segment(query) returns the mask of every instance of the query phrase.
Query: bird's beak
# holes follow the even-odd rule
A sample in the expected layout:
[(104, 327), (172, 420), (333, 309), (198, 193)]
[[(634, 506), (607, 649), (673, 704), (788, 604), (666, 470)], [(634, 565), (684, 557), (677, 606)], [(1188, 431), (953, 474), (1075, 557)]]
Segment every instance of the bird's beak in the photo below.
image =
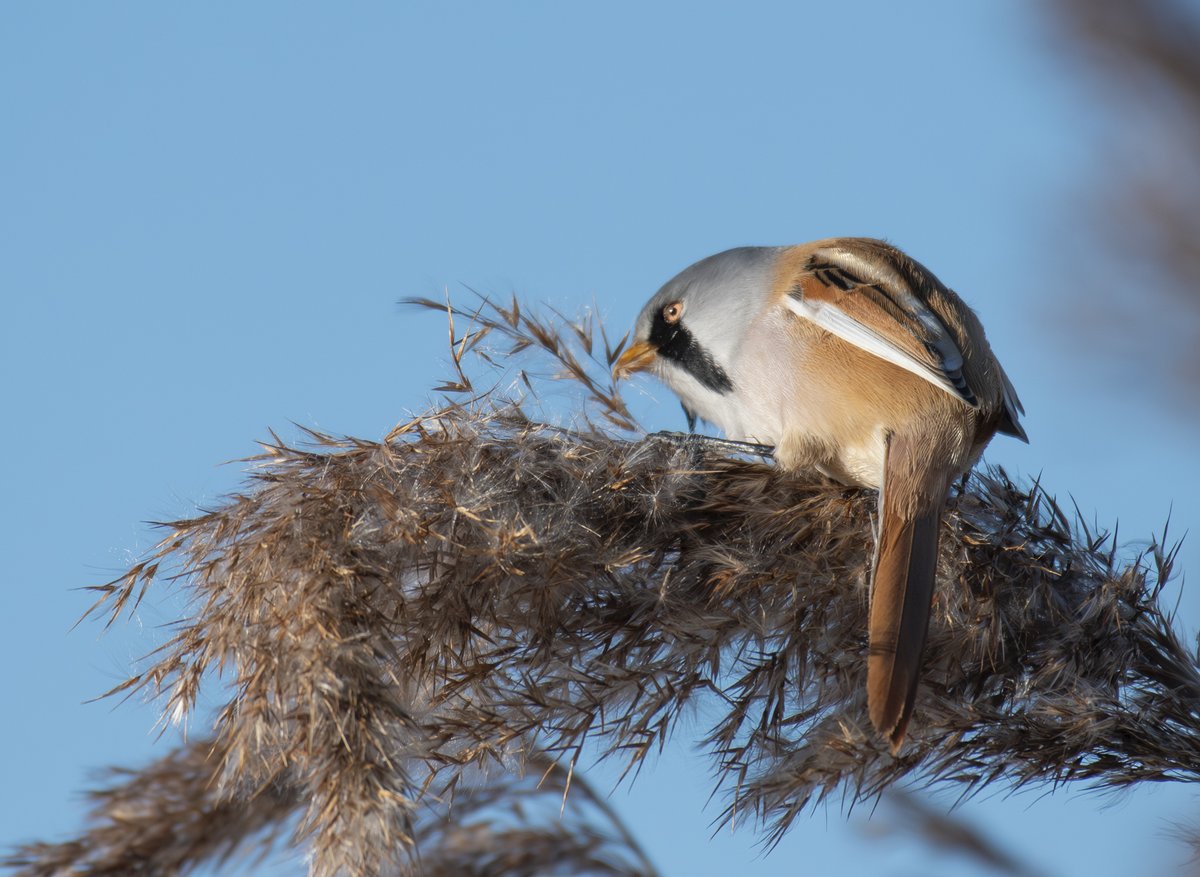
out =
[(616, 380), (620, 380), (632, 374), (649, 368), (657, 354), (657, 349), (647, 341), (638, 341), (630, 346), (618, 359), (613, 369), (613, 376)]

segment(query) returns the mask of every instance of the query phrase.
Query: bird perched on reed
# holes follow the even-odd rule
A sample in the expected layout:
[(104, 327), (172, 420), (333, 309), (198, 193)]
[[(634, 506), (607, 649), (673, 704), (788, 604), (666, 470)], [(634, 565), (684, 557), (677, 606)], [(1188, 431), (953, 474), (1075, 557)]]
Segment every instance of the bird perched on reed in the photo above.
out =
[(903, 743), (914, 703), (934, 587), (941, 514), (951, 483), (973, 466), (996, 431), (1028, 441), (1018, 419), (1023, 409), (1010, 381), (989, 347), (982, 325), (967, 305), (923, 266), (883, 240), (838, 237), (796, 246), (735, 248), (704, 259), (672, 278), (651, 298), (638, 317), (630, 345), (615, 364), (616, 377), (648, 369), (679, 395), (691, 425), (699, 418), (721, 428), (729, 439), (773, 446), (776, 462), (787, 469), (816, 469), (841, 482), (879, 490), (879, 524), (871, 587), (867, 687), (869, 719), (896, 752)]

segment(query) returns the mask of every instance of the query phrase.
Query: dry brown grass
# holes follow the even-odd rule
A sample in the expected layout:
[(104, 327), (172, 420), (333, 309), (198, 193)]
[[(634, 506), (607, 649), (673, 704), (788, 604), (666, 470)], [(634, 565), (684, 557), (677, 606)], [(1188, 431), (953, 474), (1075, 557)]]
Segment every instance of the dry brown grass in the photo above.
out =
[[(701, 736), (729, 821), (753, 822), (769, 845), (811, 804), (829, 796), (872, 797), (900, 779), (956, 784), (966, 794), (992, 783), (1077, 782), (1109, 789), (1147, 780), (1196, 779), (1200, 769), (1200, 667), (1156, 601), (1174, 556), (1160, 541), (1122, 560), (1109, 537), (1074, 522), (1036, 485), (1016, 484), (998, 469), (975, 473), (950, 498), (924, 679), (909, 742), (897, 759), (871, 733), (862, 695), (873, 495), (814, 477), (783, 475), (764, 463), (725, 457), (686, 439), (628, 436), (636, 426), (605, 372), (620, 350), (591, 328), (481, 303), (478, 312), (454, 311), (455, 394), (462, 397), (374, 442), (312, 434), (305, 448), (275, 440), (256, 461), (244, 491), (194, 519), (163, 524), (166, 535), (152, 555), (100, 591), (95, 611), (116, 621), (159, 579), (185, 590), (192, 609), (146, 666), (116, 690), (161, 696), (167, 716), (182, 718), (219, 671), (227, 684), (211, 740), (185, 748), (97, 796), (92, 826), (74, 842), (26, 846), (11, 859), (20, 874), (115, 873), (172, 874), (271, 832), (292, 831), (319, 876), (388, 874), (418, 862), (430, 873), (553, 873), (536, 854), (518, 868), (520, 851), (575, 849), (582, 874), (651, 873), (592, 795), (579, 796), (590, 811), (577, 821), (506, 823), (487, 808), (459, 807), (431, 834), (428, 821), (483, 771), (492, 777), (490, 804), (532, 792), (513, 772), (541, 775), (549, 758), (559, 765), (547, 788), (560, 799), (585, 742), (632, 767), (668, 741), (685, 711), (708, 723)], [(540, 352), (583, 389), (588, 415), (575, 430), (549, 426), (473, 386), (471, 352), (504, 362), (511, 347), (525, 364)], [(527, 393), (546, 383), (525, 373)]]

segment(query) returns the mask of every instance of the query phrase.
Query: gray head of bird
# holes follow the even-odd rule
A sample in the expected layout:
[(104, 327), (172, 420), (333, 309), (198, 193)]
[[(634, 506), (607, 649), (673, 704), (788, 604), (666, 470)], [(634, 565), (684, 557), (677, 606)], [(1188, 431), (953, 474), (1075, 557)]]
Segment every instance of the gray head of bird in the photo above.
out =
[(734, 392), (732, 367), (749, 328), (768, 302), (778, 248), (744, 247), (723, 252), (699, 261), (672, 278), (651, 298), (640, 313), (628, 347), (614, 366), (614, 376), (619, 379), (640, 371), (651, 371), (678, 393), (686, 404)]

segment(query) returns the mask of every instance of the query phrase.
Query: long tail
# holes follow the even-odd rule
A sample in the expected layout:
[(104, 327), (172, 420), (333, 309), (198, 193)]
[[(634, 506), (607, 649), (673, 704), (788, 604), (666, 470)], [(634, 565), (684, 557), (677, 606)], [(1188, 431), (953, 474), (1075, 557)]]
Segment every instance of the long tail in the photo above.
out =
[(879, 537), (871, 594), (867, 685), (869, 717), (879, 733), (888, 738), (895, 753), (903, 743), (915, 699), (934, 589), (941, 515), (945, 499), (945, 489), (919, 492), (930, 499), (916, 500), (911, 470), (905, 471), (899, 458), (904, 450), (889, 442), (884, 484), (880, 499)]

